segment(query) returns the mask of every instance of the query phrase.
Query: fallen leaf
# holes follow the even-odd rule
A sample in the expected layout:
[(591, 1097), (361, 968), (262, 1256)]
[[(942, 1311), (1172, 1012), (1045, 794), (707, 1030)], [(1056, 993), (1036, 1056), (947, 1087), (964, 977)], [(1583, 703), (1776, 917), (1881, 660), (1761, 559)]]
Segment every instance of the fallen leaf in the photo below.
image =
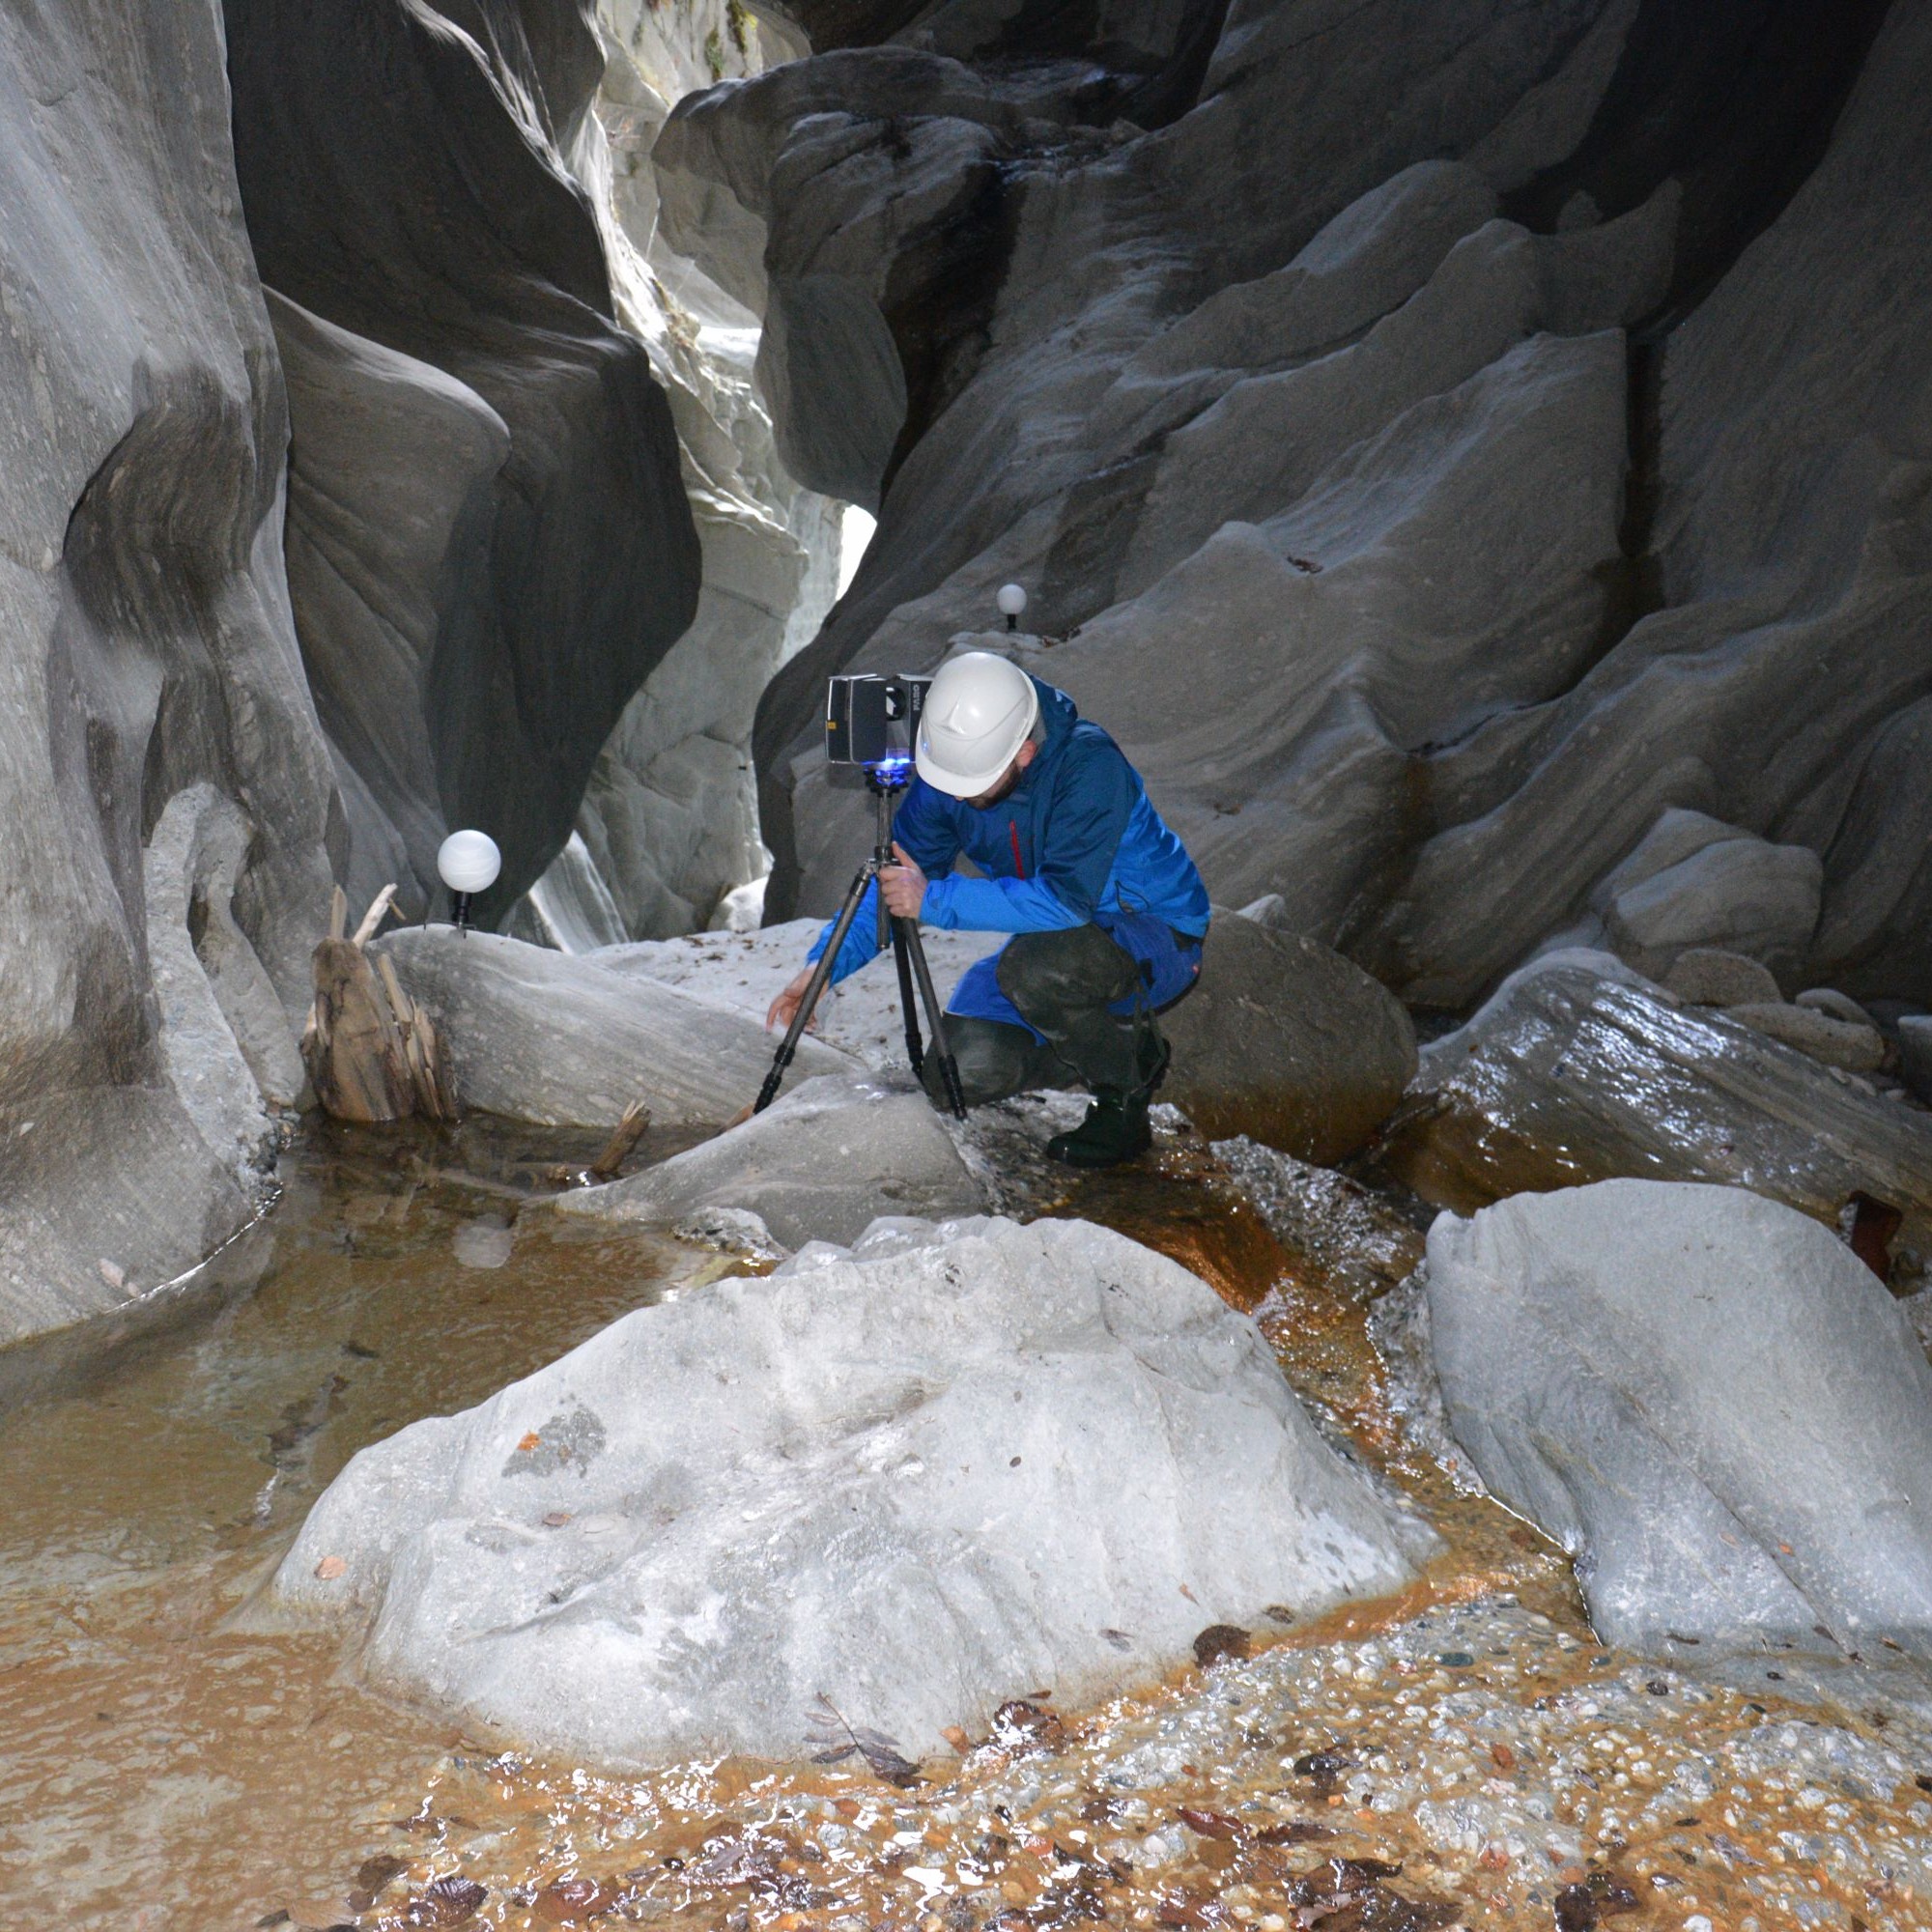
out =
[(527, 1453), (533, 1451), (540, 1446), (541, 1438), (537, 1431), (529, 1431), (525, 1434), (516, 1446), (520, 1452)]
[(1353, 1768), (1356, 1761), (1343, 1752), (1330, 1748), (1308, 1753), (1292, 1761), (1292, 1769), (1294, 1775), (1312, 1779), (1319, 1795), (1328, 1795), (1335, 1791), (1344, 1771)]
[(1193, 1651), (1198, 1665), (1205, 1670), (1224, 1661), (1245, 1659), (1249, 1651), (1249, 1634), (1244, 1629), (1227, 1624), (1215, 1624), (1205, 1629), (1194, 1638)]
[(555, 1528), (563, 1526), (572, 1520), (573, 1512), (564, 1510), (554, 1510), (545, 1514), (542, 1520), (545, 1526)]
[(1334, 1835), (1333, 1828), (1312, 1821), (1294, 1820), (1266, 1827), (1256, 1833), (1256, 1842), (1265, 1846), (1279, 1846), (1328, 1838)]
[(1582, 1883), (1566, 1886), (1555, 1897), (1553, 1911), (1557, 1932), (1593, 1932), (1603, 1918), (1636, 1911), (1639, 1902), (1634, 1892), (1606, 1872), (1593, 1872)]
[(556, 1881), (544, 1889), (536, 1897), (533, 1908), (537, 1917), (549, 1923), (565, 1924), (581, 1922), (609, 1912), (618, 1904), (620, 1893), (616, 1889), (590, 1878), (581, 1876)]
[(345, 1574), (347, 1567), (346, 1560), (338, 1555), (330, 1554), (324, 1557), (315, 1565), (314, 1575), (319, 1580), (329, 1581), (338, 1578)]
[(1181, 1807), (1178, 1813), (1180, 1822), (1201, 1836), (1221, 1840), (1235, 1840), (1242, 1834), (1242, 1828), (1235, 1818), (1216, 1811)]
[(949, 1726), (942, 1729), (941, 1735), (959, 1754), (964, 1755), (972, 1749), (971, 1740), (968, 1735), (960, 1726)]
[(1491, 1755), (1497, 1768), (1506, 1771), (1514, 1769), (1517, 1761), (1515, 1752), (1507, 1744), (1497, 1743), (1491, 1747)]
[(431, 1928), (436, 1932), (465, 1924), (475, 1916), (488, 1895), (487, 1889), (476, 1881), (460, 1875), (449, 1875), (433, 1882), (408, 1908), (406, 1922), (412, 1926)]
[(358, 1889), (373, 1894), (379, 1893), (391, 1881), (407, 1869), (407, 1861), (388, 1854), (374, 1855), (363, 1861), (356, 1871), (355, 1883)]

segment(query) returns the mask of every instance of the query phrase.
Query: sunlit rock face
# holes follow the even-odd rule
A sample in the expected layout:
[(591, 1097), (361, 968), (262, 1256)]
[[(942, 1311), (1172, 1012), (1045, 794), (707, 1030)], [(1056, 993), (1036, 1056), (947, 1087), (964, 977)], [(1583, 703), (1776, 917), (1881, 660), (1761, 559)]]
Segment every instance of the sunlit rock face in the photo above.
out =
[(486, 918), (515, 899), (565, 843), (596, 757), (643, 679), (689, 626), (697, 605), (702, 554), (686, 500), (672, 412), (643, 346), (618, 324), (597, 213), (571, 166), (605, 63), (595, 29), (570, 0), (526, 6), (316, 8), (291, 0), (242, 0), (226, 10), (237, 160), (256, 260), (279, 298), (278, 331), (296, 372), (290, 581), (318, 705), (342, 770), (355, 895), (403, 872), (414, 906), (425, 898), (441, 827), (481, 823), (503, 850), (503, 876), (480, 910)]
[(284, 395), (235, 189), (218, 22), (212, 11), (123, 8), (102, 1), (0, 14), (0, 785), (7, 846), (0, 924), (0, 1341), (113, 1306), (191, 1267), (246, 1221), (261, 1200), (265, 1096), (235, 1032), (249, 1035), (273, 1099), (290, 1100), (286, 1031), (307, 1007), (307, 949), (327, 907), (332, 775), (297, 653), (281, 561)]
[(628, 705), (598, 757), (576, 826), (624, 938), (643, 939), (679, 933), (719, 921), (725, 895), (763, 876), (769, 863), (759, 833), (750, 742), (756, 702), (775, 671), (814, 635), (833, 601), (839, 569), (839, 503), (800, 486), (778, 456), (769, 410), (754, 379), (759, 319), (664, 236), (651, 148), (674, 101), (720, 77), (754, 73), (804, 49), (779, 28), (724, 0), (662, 9), (639, 0), (601, 0), (596, 20), (608, 60), (598, 94), (569, 159), (600, 213), (619, 322), (644, 343), (677, 426), (683, 478), (702, 549), (702, 586), (693, 624)]
[(1861, 1261), (1815, 1221), (1742, 1189), (1627, 1180), (1512, 1199), (1463, 1222), (1444, 1214), (1430, 1233), (1428, 1305), (1436, 1364), (1451, 1430), (1492, 1490), (1573, 1551), (1593, 1624), (1605, 1641), (1686, 1660), (1697, 1643), (1842, 1652), (1886, 1641), (1923, 1656), (1932, 1648), (1932, 1499), (1922, 1478), (1932, 1459), (1932, 1371), (1902, 1311)]
[[(1241, 1), (1228, 9), (1150, 9), (1073, 46), (1044, 9), (833, 7), (798, 14), (829, 53), (680, 103), (658, 145), (664, 220), (769, 319), (763, 362), (782, 450), (805, 477), (881, 505), (880, 530), (850, 595), (769, 693), (756, 735), (775, 918), (830, 902), (865, 832), (826, 795), (812, 753), (819, 677), (835, 668), (923, 668), (989, 625), (995, 586), (1015, 578), (1034, 594), (1020, 653), (1117, 731), (1225, 901), (1279, 893), (1296, 928), (1343, 947), (1414, 1003), (1465, 1006), (1547, 936), (1590, 917), (1595, 888), (1674, 809), (1705, 813), (1741, 839), (1707, 931), (1680, 903), (1627, 941), (1640, 963), (1750, 935), (1800, 978), (1909, 998), (1930, 992), (1916, 706), (1927, 697), (1922, 463), (1932, 116), (1919, 82), (1930, 26), (1923, 4), (1817, 11), (1776, 0), (1686, 13), (1649, 0), (1330, 8)], [(1806, 851), (1823, 872), (1807, 921)]]
[(823, 1749), (827, 1705), (919, 1760), (954, 1725), (982, 1732), (1001, 1702), (1047, 1685), (1069, 1710), (1186, 1661), (1206, 1626), (1276, 1620), (1397, 1588), (1435, 1546), (1433, 1533), (1395, 1512), (1315, 1431), (1254, 1325), (1174, 1262), (1087, 1222), (879, 1220), (851, 1249), (814, 1241), (767, 1280), (731, 1280), (624, 1318), (560, 1360), (461, 1415), (422, 1421), (361, 1452), (320, 1500), (275, 1579), (281, 1604), (366, 1628), (365, 1672), (519, 1742), (568, 1748), (574, 1761), (634, 1767), (730, 1750), (784, 1760)]

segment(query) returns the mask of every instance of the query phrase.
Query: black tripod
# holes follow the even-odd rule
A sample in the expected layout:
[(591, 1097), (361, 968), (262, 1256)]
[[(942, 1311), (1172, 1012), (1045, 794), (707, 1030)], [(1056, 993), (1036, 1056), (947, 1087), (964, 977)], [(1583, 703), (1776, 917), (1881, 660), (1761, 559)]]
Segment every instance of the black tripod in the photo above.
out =
[[(881, 867), (892, 863), (894, 801), (909, 782), (909, 763), (894, 760), (865, 767), (867, 786), (877, 801), (878, 842), (870, 858), (854, 878), (828, 941), (762, 1086), (753, 1112), (762, 1112), (774, 1099), (830, 978), (833, 965), (848, 934), (868, 883), (875, 882)], [(967, 1112), (954, 1057), (948, 1042), (943, 1012), (934, 988), (916, 920), (889, 915), (882, 895), (878, 900), (878, 951), (891, 944), (895, 954), (909, 1060), (915, 1078), (923, 1078), (925, 1053), (914, 1001), (914, 979), (932, 1037), (932, 1048), (947, 1101), (954, 1115), (963, 1121)]]

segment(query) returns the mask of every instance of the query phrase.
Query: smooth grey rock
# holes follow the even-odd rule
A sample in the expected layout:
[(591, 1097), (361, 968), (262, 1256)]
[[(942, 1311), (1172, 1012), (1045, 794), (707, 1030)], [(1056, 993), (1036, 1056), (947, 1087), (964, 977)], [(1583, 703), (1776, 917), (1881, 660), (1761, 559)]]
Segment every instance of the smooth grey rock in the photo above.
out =
[(264, 1205), (258, 1185), (242, 1186), (235, 1164), (211, 1148), (171, 1086), (108, 1084), (67, 1086), (0, 1106), (0, 1335), (10, 1341), (117, 1310), (191, 1273), (245, 1229)]
[(1848, 995), (1833, 987), (1814, 987), (1797, 992), (1791, 1003), (1802, 1008), (1813, 1009), (1851, 1025), (1877, 1029), (1878, 1023), (1871, 1012)]
[[(193, 941), (192, 923), (206, 924), (217, 904), (233, 942), (244, 950), (228, 904), (250, 830), (234, 805), (204, 781), (177, 795), (162, 813), (149, 841), (143, 865), (149, 961), (160, 1021), (159, 1047), (169, 1083), (210, 1151), (245, 1186), (272, 1163), (274, 1128), (254, 1075)], [(294, 1041), (270, 988), (267, 1014), (280, 1031), (280, 1043), (294, 1053)], [(240, 953), (231, 953), (231, 995), (243, 984)]]
[(1776, 977), (1761, 962), (1737, 953), (1715, 948), (1689, 948), (1680, 953), (1660, 981), (1667, 991), (1690, 1004), (1724, 1008), (1741, 1005), (1779, 1002), (1783, 997)]
[[(214, 897), (259, 963), (285, 1031), (308, 1006), (308, 953), (327, 918), (333, 781), (290, 623), (281, 544), (286, 410), (258, 279), (238, 207), (218, 13), (64, 5), (0, 14), (0, 817), (7, 838), (0, 945), (0, 1340), (110, 1308), (193, 1267), (244, 1224), (255, 1204), (182, 1111), (170, 1075), (198, 1090), (197, 1112), (248, 1137), (249, 1071), (167, 1052), (148, 941), (159, 933), (183, 1028), (211, 1016), (187, 933), (146, 905), (144, 846), (173, 798), (201, 785), (244, 804), (255, 832)], [(181, 867), (156, 860), (164, 898), (186, 911)]]
[(573, 832), (563, 848), (513, 912), (508, 928), (512, 935), (569, 953), (585, 953), (628, 940), (617, 905), (580, 834)]
[(1912, 1092), (1922, 1100), (1932, 1102), (1932, 1015), (1906, 1015), (1897, 1022), (1896, 1033), (1900, 1053), (1900, 1075)]
[(1785, 1641), (1802, 1650), (1856, 1648), (1885, 1637), (1921, 1656), (1932, 1655), (1932, 1497), (1922, 1474), (1932, 1463), (1932, 1370), (1892, 1297), (1847, 1247), (1813, 1220), (1741, 1189), (1621, 1180), (1506, 1201), (1464, 1222), (1444, 1214), (1429, 1235), (1430, 1328), (1451, 1429), (1491, 1489), (1571, 1550), (1596, 1631), (1608, 1643), (1670, 1654), (1670, 1633), (1737, 1647)]
[[(254, 253), (265, 281), (301, 309), (374, 348), (309, 356), (313, 400), (296, 433), (327, 423), (333, 379), (340, 377), (344, 417), (319, 460), (304, 523), (351, 566), (349, 579), (311, 605), (301, 578), (298, 617), (312, 657), (371, 658), (371, 682), (404, 681), (419, 657), (421, 741), (406, 712), (385, 725), (366, 718), (377, 692), (337, 702), (386, 753), (407, 735), (411, 757), (369, 772), (372, 795), (407, 786), (402, 838), (419, 865), (424, 811), (490, 831), (503, 853), (503, 874), (477, 910), (493, 923), (542, 871), (567, 838), (594, 762), (640, 683), (693, 620), (702, 569), (671, 410), (641, 342), (618, 326), (604, 236), (572, 163), (606, 59), (582, 7), (541, 0), (497, 18), (450, 0), (379, 0), (346, 12), (290, 0), (234, 0), (225, 9), (235, 158)], [(440, 387), (399, 368), (397, 356), (451, 379)], [(374, 386), (401, 405), (393, 421), (372, 405)]]
[(563, 1213), (611, 1220), (672, 1223), (703, 1208), (741, 1208), (758, 1216), (775, 1238), (793, 1250), (815, 1238), (850, 1244), (880, 1215), (940, 1217), (981, 1211), (988, 1205), (924, 1092), (910, 1083), (867, 1075), (814, 1077), (781, 1095), (769, 1109), (714, 1139), (625, 1179), (559, 1196), (556, 1205)]
[[(435, 926), (399, 931), (379, 942), (411, 997), (428, 1009), (440, 1031), (463, 1105), (544, 1124), (613, 1126), (630, 1104), (643, 1100), (658, 1124), (721, 1124), (754, 1100), (777, 1043), (753, 1017), (698, 994), (614, 974), (592, 962), (497, 935)], [(798, 1077), (851, 1068), (847, 1057), (807, 1037), (797, 1048)]]
[(469, 384), (425, 360), (343, 328), (270, 289), (267, 297), (288, 387), (292, 428), (287, 545), (290, 586), (311, 691), (331, 747), (356, 781), (344, 787), (352, 833), (343, 885), (358, 913), (387, 882), (397, 884), (403, 916), (421, 919), (440, 895), (435, 853), (450, 828), (440, 792), (428, 682), (445, 619), (441, 605), (492, 521), (491, 497), (512, 450), (510, 431), (500, 414)]
[(1726, 1015), (1829, 1065), (1859, 1073), (1877, 1071), (1885, 1057), (1885, 1039), (1870, 1023), (1847, 1022), (1821, 1009), (1781, 1002), (1733, 1005), (1725, 1009)]
[[(573, 1762), (629, 1768), (728, 1751), (795, 1759), (814, 1748), (810, 1718), (821, 1696), (916, 1760), (937, 1750), (946, 1726), (983, 1729), (1001, 1700), (1044, 1686), (1071, 1708), (1182, 1662), (1206, 1624), (1253, 1622), (1269, 1603), (1308, 1611), (1398, 1587), (1435, 1539), (1392, 1512), (1324, 1443), (1293, 1397), (1255, 1324), (1172, 1262), (1088, 1223), (882, 1220), (851, 1250), (815, 1242), (767, 1280), (727, 1280), (624, 1318), (561, 1359), (461, 1415), (421, 1421), (360, 1453), (319, 1501), (275, 1578), (282, 1605), (361, 1629), (364, 1675), (521, 1743), (568, 1752)], [(334, 1581), (315, 1575), (326, 1555), (345, 1566)]]
[(1503, 1195), (1623, 1177), (1733, 1182), (1833, 1223), (1853, 1194), (1863, 1193), (1903, 1209), (1914, 1244), (1932, 1247), (1932, 1119), (1886, 1101), (1801, 1052), (1713, 1010), (1681, 1007), (1608, 955), (1576, 952), (1548, 955), (1512, 976), (1468, 1024), (1425, 1047), (1403, 1127), (1393, 1134), (1393, 1163), (1426, 1198), (1465, 1210)]
[[(593, 963), (616, 975), (638, 977), (688, 989), (732, 1008), (762, 1024), (774, 998), (804, 967), (809, 949), (824, 927), (822, 921), (798, 920), (744, 933), (715, 932), (607, 949), (590, 955)], [(890, 957), (882, 954), (860, 972), (826, 989), (819, 1004), (812, 1037), (874, 1069), (904, 1068), (907, 1061), (896, 977)], [(1009, 935), (922, 929), (922, 941), (942, 1007), (966, 969), (1004, 944)]]
[[(1662, 346), (1654, 520), (1647, 537), (1664, 602), (1631, 627), (1570, 694), (1530, 716), (1499, 722), (1432, 759), (1427, 789), (1446, 812), (1405, 882), (1406, 900), (1357, 951), (1372, 965), (1410, 955), (1446, 959), (1475, 932), (1492, 945), (1485, 971), (1445, 973), (1430, 994), (1466, 1000), (1560, 920), (1662, 806), (1690, 807), (1820, 855), (1825, 882), (1820, 918), (1796, 980), (1830, 982), (1859, 998), (1932, 996), (1932, 954), (1922, 941), (1932, 908), (1923, 772), (1927, 715), (1922, 670), (1895, 641), (1932, 622), (1932, 579), (1923, 562), (1927, 514), (1889, 425), (1923, 418), (1926, 384), (1913, 348), (1932, 300), (1932, 255), (1923, 243), (1932, 166), (1932, 108), (1921, 80), (1932, 52), (1932, 14), (1919, 5), (1889, 11), (1819, 166)], [(1680, 274), (1709, 247), (1680, 236)]]
[(1216, 1138), (1247, 1134), (1298, 1158), (1327, 1163), (1359, 1150), (1394, 1110), (1417, 1064), (1413, 1026), (1400, 1002), (1361, 970), (1319, 941), (1271, 930), (1226, 913), (1212, 922), (1196, 988), (1159, 1019), (1174, 1054), (1161, 1097), (1181, 1108), (1202, 1132)]
[(1711, 946), (1753, 957), (1790, 973), (1807, 952), (1817, 923), (1823, 884), (1823, 864), (1810, 849), (1738, 836), (1713, 840), (1687, 857), (1618, 892), (1607, 903), (1605, 924), (1613, 949), (1640, 971), (1657, 978), (1689, 946)]

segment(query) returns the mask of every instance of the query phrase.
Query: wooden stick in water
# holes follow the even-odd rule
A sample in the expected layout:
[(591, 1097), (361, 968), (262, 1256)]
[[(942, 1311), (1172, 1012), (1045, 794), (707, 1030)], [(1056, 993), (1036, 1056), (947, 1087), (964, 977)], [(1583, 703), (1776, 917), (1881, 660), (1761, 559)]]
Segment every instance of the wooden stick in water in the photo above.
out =
[(639, 1101), (629, 1106), (614, 1128), (605, 1148), (588, 1169), (591, 1175), (601, 1180), (613, 1179), (650, 1123), (649, 1108)]

